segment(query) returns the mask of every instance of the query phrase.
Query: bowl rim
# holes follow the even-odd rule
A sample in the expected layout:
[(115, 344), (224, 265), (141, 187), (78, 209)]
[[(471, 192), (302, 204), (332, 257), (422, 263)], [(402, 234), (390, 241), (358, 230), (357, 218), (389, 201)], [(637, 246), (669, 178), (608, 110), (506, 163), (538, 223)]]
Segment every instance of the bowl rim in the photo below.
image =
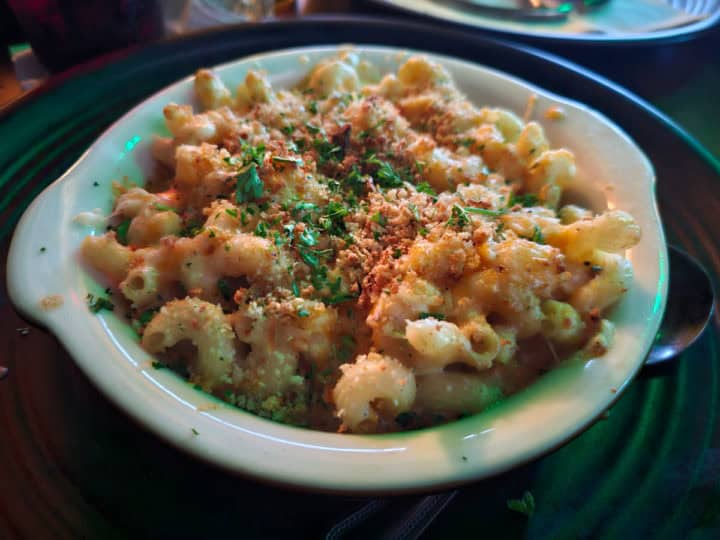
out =
[[(399, 492), (418, 491), (453, 486), (500, 473), (552, 451), (576, 437), (592, 424), (603, 411), (617, 400), (642, 365), (641, 361), (636, 362), (633, 371), (627, 375), (622, 386), (597, 414), (576, 425), (562, 438), (536, 452), (485, 472), (451, 480), (420, 484), (394, 485), (387, 488), (375, 486), (357, 486), (349, 487), (335, 483), (289, 480), (255, 471), (240, 468), (235, 464), (214, 459), (196, 445), (189, 445), (176, 437), (172, 437), (159, 426), (148, 423), (146, 416), (99, 381), (95, 373), (77, 360), (82, 351), (72, 351), (74, 359), (88, 376), (114, 402), (138, 421), (183, 450), (225, 468), (279, 485), (337, 493)], [(8, 259), (8, 290), (13, 301), (18, 308), (32, 318), (45, 323), (71, 350), (73, 345), (57, 320), (32, 311), (25, 300), (19, 296), (17, 287), (18, 277), (15, 261), (20, 260), (19, 242), (28, 220), (41, 199), (70, 179), (104, 140), (149, 103), (193, 80), (190, 75), (152, 94), (108, 127), (62, 176), (42, 192), (26, 211), (14, 235)], [(667, 267), (667, 255), (661, 223), (657, 209), (654, 187), (655, 178), (652, 166), (645, 156), (622, 130), (607, 118), (586, 106), (548, 91), (513, 75), (473, 62), (435, 53), (401, 47), (357, 45), (356, 50), (388, 51), (393, 54), (400, 52), (420, 52), (434, 59), (462, 64), (499, 75), (507, 82), (527, 88), (566, 104), (579, 107), (610, 127), (632, 144), (648, 168), (654, 219), (664, 251), (659, 254), (660, 263), (664, 260)], [(252, 55), (222, 63), (212, 68), (220, 71), (261, 60), (288, 55), (296, 56), (317, 50), (328, 52), (339, 50), (337, 45), (297, 47)], [(655, 321), (658, 326), (667, 291), (667, 279), (659, 285), (661, 308)], [(439, 427), (400, 435), (402, 437), (413, 436), (426, 431), (437, 431)], [(354, 435), (334, 435), (345, 439), (351, 437), (367, 437)]]

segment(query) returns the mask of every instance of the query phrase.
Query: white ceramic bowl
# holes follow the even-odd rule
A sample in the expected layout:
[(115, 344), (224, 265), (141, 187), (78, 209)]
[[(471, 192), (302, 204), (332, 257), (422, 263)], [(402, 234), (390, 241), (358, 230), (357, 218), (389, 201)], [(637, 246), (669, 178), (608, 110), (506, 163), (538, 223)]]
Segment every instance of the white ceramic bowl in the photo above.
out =
[[(325, 433), (281, 425), (239, 410), (196, 390), (167, 370), (155, 370), (126, 322), (109, 312), (93, 315), (86, 306), (86, 294), (102, 292), (102, 288), (80, 264), (77, 251), (83, 237), (105, 231), (76, 223), (76, 215), (98, 208), (108, 213), (112, 201), (110, 181), (125, 176), (140, 182), (153, 165), (148, 150), (153, 133), (164, 132), (162, 107), (169, 102), (192, 102), (192, 78), (187, 78), (152, 96), (120, 119), (99, 138), (68, 172), (50, 186), (28, 207), (15, 232), (8, 260), (8, 291), (17, 309), (55, 333), (89, 378), (122, 408), (153, 431), (184, 450), (229, 469), (278, 483), (318, 490), (372, 494), (437, 488), (466, 482), (501, 472), (561, 445), (592, 423), (619, 395), (642, 364), (661, 320), (667, 288), (667, 252), (654, 198), (654, 174), (650, 163), (629, 137), (607, 119), (584, 106), (497, 71), (455, 59), (426, 54), (449, 70), (458, 85), (476, 103), (509, 108), (522, 116), (530, 95), (537, 94), (534, 118), (541, 121), (553, 146), (567, 146), (576, 154), (581, 190), (596, 209), (617, 207), (632, 212), (644, 231), (641, 242), (628, 254), (635, 268), (635, 283), (610, 316), (617, 326), (616, 342), (606, 356), (586, 362), (565, 363), (523, 391), (487, 412), (442, 426), (409, 433), (366, 436)], [(318, 59), (337, 53), (335, 47), (313, 47), (259, 55), (220, 66), (216, 69), (231, 88), (243, 80), (248, 67), (265, 69), (276, 87), (294, 84)], [(395, 49), (362, 46), (354, 50), (384, 71), (394, 70), (406, 54)], [(551, 105), (561, 105), (567, 117), (551, 123), (541, 115)], [(40, 301), (49, 295), (62, 295), (63, 305), (51, 310), (41, 310)]]

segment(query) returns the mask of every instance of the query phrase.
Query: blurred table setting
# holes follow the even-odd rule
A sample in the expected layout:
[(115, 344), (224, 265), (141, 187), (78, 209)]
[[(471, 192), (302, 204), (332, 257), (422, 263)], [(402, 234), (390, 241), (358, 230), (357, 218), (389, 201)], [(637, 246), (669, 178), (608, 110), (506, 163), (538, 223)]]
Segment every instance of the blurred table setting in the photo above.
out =
[[(133, 421), (100, 394), (49, 333), (26, 322), (13, 310), (3, 287), (0, 302), (5, 329), (0, 332), (1, 364), (11, 369), (0, 375), (0, 538), (213, 538), (228, 534), (248, 538), (378, 538), (402, 540), (491, 536), (501, 538), (689, 538), (700, 540), (720, 537), (720, 427), (715, 419), (720, 393), (720, 319), (716, 313), (709, 330), (687, 355), (668, 367), (642, 373), (606, 416), (573, 441), (545, 457), (437, 498), (426, 494), (379, 498), (299, 492), (235, 476), (180, 452)], [(609, 0), (605, 2), (475, 1), (266, 0), (258, 1), (107, 1), (108, 12), (79, 17), (79, 2), (0, 0), (0, 127), (23, 115), (36, 137), (43, 137), (47, 117), (61, 125), (63, 108), (88, 114), (87, 124), (70, 125), (58, 144), (31, 155), (0, 183), (3, 262), (14, 223), (32, 198), (64, 171), (102, 130), (145, 96), (190, 73), (196, 62), (232, 60), (234, 55), (307, 44), (360, 40), (429, 49), (448, 54), (460, 50), (470, 60), (534, 77), (533, 83), (597, 108), (624, 128), (650, 157), (658, 174), (658, 201), (669, 241), (680, 245), (706, 265), (717, 288), (720, 283), (720, 248), (714, 226), (720, 224), (720, 13), (720, 1)], [(556, 22), (521, 20), (496, 11), (520, 6), (564, 12)], [(516, 55), (505, 59), (473, 55), (474, 38), (482, 48), (485, 39)], [(124, 31), (106, 31), (119, 16), (127, 25)], [(91, 45), (81, 34), (87, 31), (97, 38)], [(138, 72), (137, 89), (125, 86)], [(5, 156), (8, 171), (17, 156)]]

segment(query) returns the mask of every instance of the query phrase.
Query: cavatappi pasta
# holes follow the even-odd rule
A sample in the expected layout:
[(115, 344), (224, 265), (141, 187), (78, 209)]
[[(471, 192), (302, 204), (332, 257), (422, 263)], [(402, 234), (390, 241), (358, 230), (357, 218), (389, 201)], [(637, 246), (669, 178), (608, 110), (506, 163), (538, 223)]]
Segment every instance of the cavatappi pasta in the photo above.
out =
[(317, 64), (297, 88), (277, 91), (261, 73), (250, 71), (234, 95), (212, 71), (200, 70), (194, 80), (200, 111), (170, 102), (163, 111), (171, 137), (154, 140), (153, 155), (171, 174), (144, 187), (115, 184), (116, 198), (107, 234), (87, 237), (81, 247), (83, 259), (121, 293), (144, 348), (203, 389), (236, 406), (282, 422), (344, 432), (384, 432), (425, 426), (475, 413), (524, 387), (563, 358), (601, 356), (612, 343), (613, 325), (602, 315), (628, 289), (633, 272), (623, 253), (638, 242), (641, 231), (631, 216), (617, 209), (599, 214), (562, 202), (563, 190), (572, 184), (577, 171), (571, 151), (551, 148), (538, 122), (524, 123), (509, 111), (472, 105), (456, 88), (445, 69), (421, 57), (411, 57), (393, 74), (372, 80), (373, 69), (349, 52)]

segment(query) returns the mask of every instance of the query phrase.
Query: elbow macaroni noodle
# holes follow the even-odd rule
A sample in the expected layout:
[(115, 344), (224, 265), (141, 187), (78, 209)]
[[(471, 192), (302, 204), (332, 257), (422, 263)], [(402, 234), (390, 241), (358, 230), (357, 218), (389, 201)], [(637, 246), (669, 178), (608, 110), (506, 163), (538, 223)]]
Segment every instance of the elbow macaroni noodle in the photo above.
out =
[(640, 229), (629, 214), (615, 209), (600, 214), (562, 201), (563, 190), (573, 184), (577, 166), (568, 149), (551, 149), (540, 123), (524, 123), (512, 112), (473, 105), (460, 93), (442, 67), (415, 56), (383, 78), (351, 52), (316, 65), (296, 89), (276, 91), (262, 73), (251, 71), (234, 93), (211, 71), (201, 69), (195, 76), (195, 92), (203, 111), (172, 103), (163, 110), (171, 138), (156, 138), (151, 151), (169, 175), (144, 187), (115, 184), (116, 198), (107, 234), (86, 237), (81, 248), (83, 259), (120, 292), (144, 348), (187, 376), (192, 383), (234, 405), (275, 420), (324, 430), (377, 432), (411, 429), (475, 413), (525, 386), (565, 357), (599, 357), (612, 345), (613, 326), (603, 315), (632, 284), (632, 267), (623, 254), (640, 240)]

